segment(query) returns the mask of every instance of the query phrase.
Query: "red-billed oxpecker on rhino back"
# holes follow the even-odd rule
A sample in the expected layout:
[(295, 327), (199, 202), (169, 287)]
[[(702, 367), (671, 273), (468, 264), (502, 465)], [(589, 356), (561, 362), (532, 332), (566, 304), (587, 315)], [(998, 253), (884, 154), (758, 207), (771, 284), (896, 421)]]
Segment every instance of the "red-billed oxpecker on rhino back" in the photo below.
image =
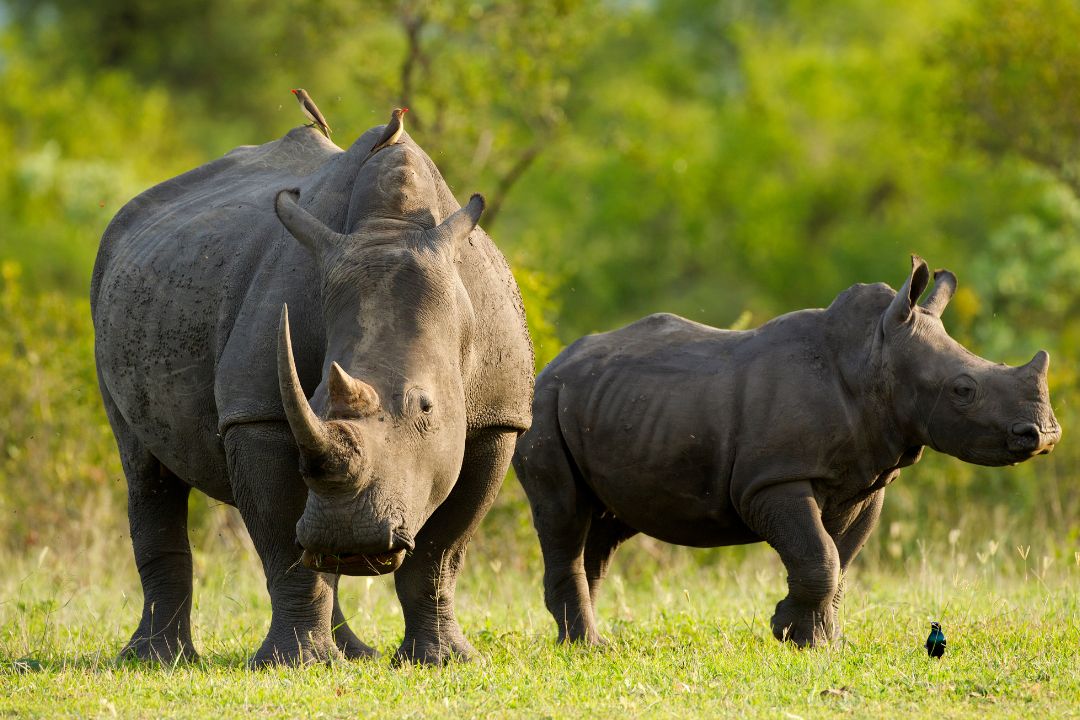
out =
[(917, 303), (931, 281), (926, 263), (914, 256), (910, 274), (898, 293), (883, 284), (852, 286), (827, 308), (792, 312), (749, 332), (723, 331), (667, 314), (652, 315), (616, 331), (584, 337), (563, 351), (537, 378), (533, 427), (519, 439), (513, 463), (530, 502), (543, 553), (545, 601), (559, 626), (559, 639), (597, 642), (594, 599), (618, 544), (639, 532), (671, 543), (708, 547), (767, 541), (779, 553), (787, 569), (789, 593), (772, 616), (773, 635), (804, 647), (834, 639), (843, 574), (877, 523), (886, 486), (920, 458), (925, 446), (982, 465), (1011, 465), (1050, 451), (1061, 436), (1047, 390), (1048, 355), (1041, 350), (1022, 368), (991, 363), (967, 351), (947, 334), (939, 318), (957, 285), (953, 273), (938, 270), (926, 301)]
[(375, 654), (350, 629), (337, 602), (338, 575), (393, 573), (405, 620), (405, 637), (396, 654), (400, 660), (436, 663), (473, 654), (454, 616), (454, 589), (468, 541), (501, 485), (517, 436), (530, 425), (533, 358), (517, 286), (500, 251), (477, 225), (484, 203), (478, 194), (460, 209), (431, 159), (408, 137), (372, 156), (368, 151), (385, 128), (377, 126), (343, 152), (313, 129), (297, 128), (275, 142), (243, 148), (138, 195), (118, 213), (103, 236), (91, 288), (100, 387), (128, 480), (131, 535), (145, 596), (142, 620), (122, 653), (165, 662), (195, 657), (190, 631), (192, 568), (186, 526), (188, 492), (192, 487), (238, 508), (264, 565), (273, 610), (270, 628), (252, 663), (302, 663)]

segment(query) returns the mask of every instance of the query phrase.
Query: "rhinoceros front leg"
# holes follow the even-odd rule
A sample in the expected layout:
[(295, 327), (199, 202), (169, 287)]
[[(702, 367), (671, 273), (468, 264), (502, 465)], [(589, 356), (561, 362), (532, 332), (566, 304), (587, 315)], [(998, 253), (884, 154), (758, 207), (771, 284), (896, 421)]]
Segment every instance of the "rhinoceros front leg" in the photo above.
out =
[(262, 562), (272, 606), (271, 626), (265, 640), (249, 662), (255, 667), (277, 664), (296, 665), (330, 661), (341, 657), (331, 626), (335, 590), (332, 576), (315, 572), (302, 565), (295, 539), (295, 526), (303, 511), (308, 491), (299, 473), (294, 439), (286, 426), (272, 423), (237, 425), (228, 431), (225, 441), (235, 501)]
[(476, 653), (464, 636), (455, 615), (454, 603), (457, 577), (463, 563), (468, 543), (480, 522), (494, 501), (507, 471), (517, 435), (515, 431), (496, 428), (482, 431), (467, 441), (461, 473), (451, 493), (429, 518), (417, 535), (415, 549), (395, 575), (397, 595), (402, 605), (405, 622), (405, 636), (396, 654), (396, 661), (441, 664), (453, 659), (468, 659)]
[(836, 633), (836, 615), (833, 601), (839, 586), (841, 564), (836, 546), (822, 524), (821, 513), (809, 482), (797, 481), (772, 486), (758, 491), (752, 499), (745, 518), (749, 526), (778, 552), (787, 570), (789, 593), (777, 606), (771, 621), (772, 632), (777, 639), (790, 641), (801, 647), (820, 645), (833, 639)]

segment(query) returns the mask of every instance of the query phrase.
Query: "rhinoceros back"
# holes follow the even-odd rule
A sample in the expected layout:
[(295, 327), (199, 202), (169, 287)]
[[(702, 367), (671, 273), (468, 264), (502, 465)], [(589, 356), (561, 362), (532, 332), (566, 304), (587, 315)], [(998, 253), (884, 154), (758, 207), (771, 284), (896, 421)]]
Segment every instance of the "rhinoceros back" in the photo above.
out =
[[(224, 157), (147, 190), (123, 207), (104, 233), (94, 270), (91, 295), (99, 378), (106, 401), (156, 457), (185, 480), (212, 493), (225, 482), (225, 460), (219, 433), (224, 415), (281, 417), (273, 364), (273, 338), (281, 302), (289, 302), (301, 317), (314, 319), (318, 310), (312, 296), (314, 268), (311, 256), (286, 234), (273, 212), (273, 194), (282, 187), (316, 188), (332, 184), (340, 169), (332, 158), (339, 150), (302, 129), (263, 146), (238, 148)], [(296, 344), (309, 349), (297, 359), (308, 382), (319, 370), (311, 351), (321, 337), (319, 322), (304, 322), (305, 333)], [(340, 192), (314, 193), (325, 205), (341, 207)]]

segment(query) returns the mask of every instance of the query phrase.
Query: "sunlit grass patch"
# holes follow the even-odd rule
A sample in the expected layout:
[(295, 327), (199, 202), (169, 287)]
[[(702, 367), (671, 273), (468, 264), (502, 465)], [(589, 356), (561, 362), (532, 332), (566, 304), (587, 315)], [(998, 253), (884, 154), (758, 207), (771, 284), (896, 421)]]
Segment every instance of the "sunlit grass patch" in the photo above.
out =
[[(916, 553), (900, 570), (855, 569), (842, 610), (844, 638), (833, 646), (803, 652), (773, 640), (767, 621), (784, 590), (784, 570), (765, 546), (703, 567), (693, 553), (642, 548), (619, 558), (599, 600), (600, 629), (609, 644), (599, 648), (555, 645), (555, 625), (543, 606), (538, 564), (487, 561), (474, 554), (459, 587), (459, 618), (480, 656), (476, 662), (439, 668), (391, 666), (389, 659), (404, 629), (391, 578), (349, 578), (342, 582), (344, 607), (354, 631), (384, 654), (379, 660), (251, 672), (244, 663), (269, 625), (269, 608), (257, 562), (243, 544), (198, 554), (193, 634), (203, 660), (164, 668), (113, 659), (135, 625), (141, 601), (136, 575), (121, 545), (106, 571), (49, 553), (6, 559), (0, 610), (0, 713), (37, 716), (207, 717), (211, 715), (273, 717), (360, 715), (366, 717), (613, 717), (762, 716), (835, 717), (1030, 715), (1062, 717), (1076, 712), (1080, 695), (1076, 650), (1080, 641), (1080, 566), (1056, 562), (1039, 575), (1004, 569), (1014, 559), (1005, 552), (961, 568), (946, 558), (925, 563)], [(930, 619), (942, 620), (949, 643), (945, 657), (935, 662), (922, 647)]]

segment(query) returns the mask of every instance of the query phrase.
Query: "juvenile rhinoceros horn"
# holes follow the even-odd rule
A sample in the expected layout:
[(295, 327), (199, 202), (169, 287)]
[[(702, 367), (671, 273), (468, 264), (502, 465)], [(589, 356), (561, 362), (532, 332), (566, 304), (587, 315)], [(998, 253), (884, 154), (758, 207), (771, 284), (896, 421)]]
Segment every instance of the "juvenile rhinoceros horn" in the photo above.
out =
[(1044, 377), (1048, 374), (1049, 356), (1046, 351), (1040, 350), (1035, 355), (1031, 361), (1020, 368), (1032, 371), (1039, 377)]
[(280, 395), (288, 422), (301, 453), (310, 459), (325, 457), (331, 448), (331, 442), (324, 424), (316, 415), (310, 406), (300, 383), (293, 355), (287, 305), (284, 305), (280, 316), (277, 353), (277, 365)]

